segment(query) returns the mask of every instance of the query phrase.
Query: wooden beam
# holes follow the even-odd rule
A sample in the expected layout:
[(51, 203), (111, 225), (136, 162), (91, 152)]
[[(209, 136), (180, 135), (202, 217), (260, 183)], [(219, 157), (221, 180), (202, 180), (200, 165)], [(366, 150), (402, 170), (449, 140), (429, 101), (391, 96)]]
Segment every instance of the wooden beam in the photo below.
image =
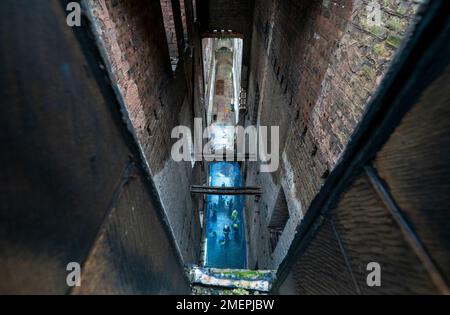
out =
[(207, 161), (231, 161), (229, 162), (236, 161), (257, 161), (257, 154), (249, 153), (241, 153), (233, 152), (229, 153), (223, 152), (222, 154), (216, 153), (208, 154), (194, 155), (194, 157), (200, 159), (204, 159)]
[(201, 38), (242, 38), (244, 37), (243, 33), (239, 32), (224, 30), (224, 32), (220, 31), (222, 30), (218, 30), (216, 31), (202, 32), (201, 34)]
[(418, 257), (429, 274), (434, 284), (442, 294), (450, 295), (450, 289), (446, 282), (445, 277), (441, 272), (414, 229), (408, 221), (402, 209), (398, 205), (391, 194), (386, 184), (379, 176), (378, 171), (371, 165), (369, 165), (364, 167), (365, 172), (372, 186), (389, 211), (393, 218), (400, 228), (406, 240)]
[(198, 194), (221, 195), (250, 195), (261, 196), (261, 187), (225, 187), (209, 186), (195, 185), (191, 185), (190, 190), (192, 194)]

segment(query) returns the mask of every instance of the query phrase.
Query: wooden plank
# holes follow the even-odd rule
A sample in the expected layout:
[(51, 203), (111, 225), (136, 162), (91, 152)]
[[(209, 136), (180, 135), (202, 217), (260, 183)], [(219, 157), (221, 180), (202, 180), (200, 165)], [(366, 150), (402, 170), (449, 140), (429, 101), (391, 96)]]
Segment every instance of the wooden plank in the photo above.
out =
[(0, 32), (0, 97), (4, 106), (0, 106), (0, 132), (4, 148), (0, 156), (1, 173), (0, 214), (0, 293), (66, 293), (69, 289), (66, 283), (66, 265), (73, 261), (82, 263), (87, 254), (110, 204), (111, 199), (129, 159), (129, 151), (114, 118), (121, 116), (117, 107), (117, 116), (112, 114), (109, 108), (111, 101), (96, 79), (95, 71), (90, 68), (72, 29), (66, 25), (66, 17), (60, 1), (44, 1), (33, 0), (28, 2), (14, 1), (0, 1), (0, 30), (14, 29), (14, 32)]
[(203, 32), (199, 35), (201, 35), (201, 38), (244, 38), (244, 34), (240, 32), (233, 31), (229, 32), (228, 30), (224, 30), (224, 32), (221, 31), (223, 30), (218, 30), (216, 31)]
[[(405, 239), (402, 232), (389, 211), (373, 189), (369, 181), (363, 174), (356, 178), (348, 191), (344, 193), (338, 204), (330, 213), (335, 225), (358, 286), (363, 294), (434, 294), (438, 292), (427, 271)], [(369, 287), (366, 281), (369, 273), (366, 269), (369, 262), (378, 262), (381, 267), (381, 287)]]
[(416, 233), (414, 229), (407, 220), (404, 212), (397, 204), (393, 198), (386, 185), (381, 180), (372, 166), (365, 167), (365, 171), (374, 189), (385, 205), (400, 228), (408, 244), (409, 244), (416, 254), (429, 274), (433, 282), (441, 293), (448, 295), (450, 294), (450, 290), (442, 274), (436, 265)]
[(262, 193), (260, 187), (229, 187), (209, 186), (195, 185), (191, 185), (190, 190), (192, 194), (196, 194), (219, 195), (253, 195), (260, 196)]
[[(307, 295), (314, 294), (358, 294), (358, 289), (355, 285), (350, 272), (346, 264), (345, 258), (340, 250), (339, 243), (330, 220), (326, 220), (319, 229), (308, 247), (300, 258), (294, 265), (289, 276), (293, 278), (295, 292), (289, 292), (293, 289), (286, 290), (291, 294)], [(279, 289), (283, 293), (283, 286)]]
[(231, 161), (229, 162), (236, 161), (257, 161), (257, 154), (245, 153), (240, 153), (236, 152), (228, 153), (225, 152), (221, 154), (218, 153), (206, 154), (205, 153), (196, 155), (191, 155), (197, 159), (204, 159), (207, 161)]
[(386, 182), (393, 197), (404, 212), (428, 251), (443, 273), (448, 284), (450, 280), (450, 193), (450, 97), (448, 92), (450, 88), (450, 66), (445, 73), (424, 92), (418, 104), (406, 115), (401, 124), (392, 135), (387, 143), (377, 155), (374, 164), (381, 178)]
[(124, 188), (115, 207), (110, 214), (102, 229), (90, 255), (87, 260), (83, 269), (82, 284), (71, 293), (76, 294), (190, 294), (189, 281), (182, 271), (182, 266), (177, 263), (176, 252), (171, 247), (163, 228), (156, 214), (155, 204), (149, 196), (142, 178), (136, 169), (129, 182)]

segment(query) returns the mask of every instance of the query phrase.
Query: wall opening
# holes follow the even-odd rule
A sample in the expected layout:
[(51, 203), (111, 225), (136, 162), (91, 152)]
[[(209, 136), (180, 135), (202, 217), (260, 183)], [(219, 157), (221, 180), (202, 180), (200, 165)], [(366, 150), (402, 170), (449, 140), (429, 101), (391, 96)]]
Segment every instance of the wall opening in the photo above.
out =
[(287, 223), (289, 219), (289, 212), (285, 194), (283, 188), (281, 188), (277, 198), (271, 218), (268, 226), (270, 238), (270, 242), (271, 252), (273, 252), (277, 245), (280, 237), (284, 230)]
[[(243, 38), (221, 37), (208, 38), (202, 38), (203, 60), (207, 119), (208, 125), (214, 123), (235, 125), (239, 118), (239, 103), (241, 87), (242, 56)], [(213, 120), (215, 116), (217, 120)]]
[(187, 47), (187, 44), (189, 40), (188, 35), (187, 21), (186, 12), (186, 7), (185, 0), (181, 0), (179, 1), (180, 5), (180, 11), (182, 23), (184, 40), (184, 47)]
[(224, 80), (218, 80), (217, 79), (215, 88), (216, 92), (216, 95), (224, 95)]
[[(178, 64), (179, 56), (178, 43), (177, 39), (175, 26), (174, 19), (174, 14), (172, 5), (171, 0), (160, 0), (163, 17), (164, 27), (165, 29), (167, 42), (172, 69), (174, 72)], [(181, 7), (181, 2), (180, 5)]]
[(256, 125), (257, 123), (258, 114), (260, 98), (259, 84), (257, 83), (256, 82), (255, 99), (253, 109), (253, 113), (251, 123), (253, 124), (251, 125)]
[(197, 22), (197, 7), (196, 0), (192, 0), (193, 14), (194, 23), (195, 22)]

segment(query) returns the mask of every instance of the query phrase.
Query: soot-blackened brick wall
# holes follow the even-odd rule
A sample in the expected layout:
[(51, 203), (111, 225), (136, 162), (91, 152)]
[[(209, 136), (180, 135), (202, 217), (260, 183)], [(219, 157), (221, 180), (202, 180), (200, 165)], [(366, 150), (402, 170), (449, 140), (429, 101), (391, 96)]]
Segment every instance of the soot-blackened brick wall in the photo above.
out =
[[(418, 6), (417, 2), (393, 1), (381, 2), (381, 26), (371, 26), (367, 19), (367, 2), (354, 0), (294, 1), (281, 0), (275, 1), (256, 1), (254, 14), (248, 99), (249, 112), (245, 123), (250, 124), (255, 116), (260, 125), (270, 126), (275, 125), (280, 126), (280, 167), (278, 171), (270, 174), (259, 173), (257, 164), (248, 168), (247, 184), (262, 186), (264, 194), (258, 204), (248, 197), (248, 222), (252, 223), (249, 228), (251, 242), (250, 265), (258, 263), (260, 268), (277, 266), (283, 259), (294, 236), (294, 231), (308, 209), (311, 202), (342, 154), (365, 109), (388, 67), (390, 59), (402, 40)], [(273, 213), (274, 204), (280, 192), (285, 194), (289, 208), (290, 218), (275, 250), (271, 253), (267, 225)]]
[(161, 7), (163, 14), (164, 25), (166, 32), (167, 43), (168, 45), (170, 57), (174, 59), (174, 64), (179, 56), (177, 37), (174, 19), (173, 9), (171, 0), (163, 0), (159, 3), (161, 3)]
[[(174, 141), (171, 137), (171, 129), (183, 121), (184, 126), (193, 119), (191, 112), (185, 108), (191, 108), (191, 82), (185, 82), (191, 75), (185, 73), (192, 61), (188, 56), (181, 58), (174, 72), (172, 69), (163, 17), (163, 9), (167, 11), (167, 7), (162, 8), (159, 1), (132, 0), (126, 1), (97, 1), (89, 0), (87, 3), (97, 32), (109, 63), (112, 75), (125, 106), (134, 131), (138, 139), (152, 174), (179, 248), (186, 263), (196, 263), (200, 241), (200, 224), (197, 209), (193, 209), (189, 188), (193, 178), (191, 162), (174, 162), (170, 155), (172, 145)], [(181, 21), (180, 11), (173, 10), (174, 16), (170, 16), (171, 20)], [(181, 23), (174, 23), (181, 28), (173, 34), (182, 32)]]

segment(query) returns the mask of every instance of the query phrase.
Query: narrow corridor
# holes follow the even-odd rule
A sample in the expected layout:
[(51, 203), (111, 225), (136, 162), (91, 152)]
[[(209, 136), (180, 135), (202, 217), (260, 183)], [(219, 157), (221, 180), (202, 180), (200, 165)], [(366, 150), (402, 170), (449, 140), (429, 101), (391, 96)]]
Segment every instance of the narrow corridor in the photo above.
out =
[[(246, 242), (243, 211), (243, 196), (235, 195), (208, 195), (206, 205), (207, 209), (206, 230), (206, 252), (205, 267), (246, 269)], [(243, 182), (239, 164), (235, 162), (217, 162), (209, 164), (210, 172), (209, 176), (210, 186), (241, 187)]]
[[(398, 1), (318, 0), (167, 0), (79, 0), (1, 0), (0, 9), (0, 65), (0, 136), (3, 142), (0, 157), (0, 294), (368, 294), (450, 294), (450, 105), (450, 20), (448, 0)], [(77, 12), (66, 8), (79, 2), (80, 26), (67, 23)], [(269, 153), (277, 163), (273, 169), (262, 168)], [(246, 137), (244, 150), (236, 129)], [(378, 280), (367, 283), (373, 270)], [(376, 10), (380, 21), (368, 16)]]

